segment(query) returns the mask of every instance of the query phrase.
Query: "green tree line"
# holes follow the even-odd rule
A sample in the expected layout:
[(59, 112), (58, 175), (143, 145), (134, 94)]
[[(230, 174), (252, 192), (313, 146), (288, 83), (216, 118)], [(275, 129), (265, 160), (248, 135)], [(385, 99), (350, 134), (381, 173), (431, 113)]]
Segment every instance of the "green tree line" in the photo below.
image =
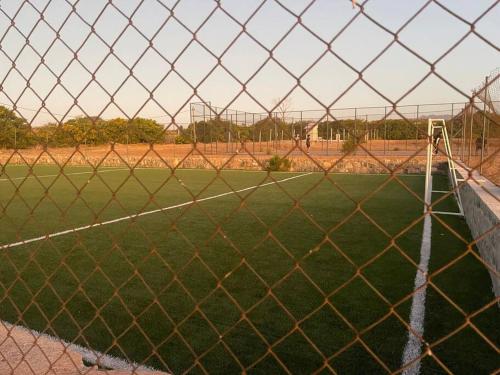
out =
[(68, 120), (61, 124), (50, 123), (42, 126), (32, 127), (23, 119), (19, 117), (11, 110), (0, 106), (0, 148), (25, 148), (40, 145), (46, 145), (53, 147), (75, 146), (80, 144), (99, 145), (113, 143), (163, 143), (168, 134), (162, 125), (152, 119), (136, 118), (131, 120), (120, 118), (106, 120), (96, 117), (79, 117)]
[[(308, 121), (287, 123), (278, 118), (267, 118), (259, 121), (252, 125), (243, 125), (219, 119), (196, 122), (179, 131), (166, 131), (162, 125), (152, 119), (142, 118), (127, 119), (119, 118), (106, 120), (98, 117), (81, 117), (70, 119), (61, 124), (48, 124), (36, 127), (32, 127), (14, 112), (5, 107), (0, 106), (0, 148), (26, 148), (44, 144), (53, 147), (75, 146), (80, 144), (95, 145), (114, 143), (163, 143), (168, 142), (185, 143), (198, 142), (203, 143), (237, 141), (260, 141), (264, 142), (282, 139), (289, 140), (298, 135), (304, 140), (307, 131)], [(413, 123), (400, 119), (392, 119), (369, 121), (347, 119), (332, 121), (322, 121), (317, 124), (319, 137), (324, 139), (335, 138), (339, 134), (342, 139), (348, 139), (355, 142), (363, 140), (366, 133), (372, 139), (424, 139), (427, 129), (427, 121), (423, 119)], [(487, 135), (491, 138), (500, 137), (499, 117), (490, 119)], [(478, 112), (475, 116), (472, 134), (476, 137), (481, 135), (483, 119), (482, 113)], [(463, 126), (461, 118), (447, 124), (450, 131), (453, 125), (455, 131)]]
[[(241, 125), (219, 119), (197, 122), (189, 126), (178, 139), (178, 143), (190, 143), (194, 141), (203, 143), (235, 141), (260, 141), (265, 142), (280, 139), (291, 139), (298, 134), (304, 140), (307, 131), (308, 121), (303, 121), (292, 123), (286, 123), (279, 119), (273, 118), (268, 118), (259, 121), (252, 125)], [(322, 121), (317, 124), (319, 137), (323, 139), (335, 139), (338, 133), (341, 139), (347, 139), (362, 140), (367, 133), (371, 139), (403, 140), (408, 139), (426, 139), (427, 127), (427, 119), (416, 121), (408, 121), (401, 119), (391, 119), (370, 121), (347, 119), (332, 121)], [(499, 119), (491, 118), (488, 137), (500, 137)], [(482, 131), (482, 114), (478, 113), (475, 117), (475, 124), (473, 128), (473, 134), (478, 137)], [(447, 126), (450, 133), (453, 126), (454, 132), (462, 126), (462, 119), (455, 119), (452, 125), (451, 121), (447, 121)]]

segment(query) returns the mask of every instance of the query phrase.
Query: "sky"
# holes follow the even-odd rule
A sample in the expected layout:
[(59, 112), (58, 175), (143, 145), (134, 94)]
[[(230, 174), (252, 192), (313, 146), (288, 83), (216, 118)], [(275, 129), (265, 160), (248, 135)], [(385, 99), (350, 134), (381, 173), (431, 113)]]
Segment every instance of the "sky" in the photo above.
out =
[[(495, 0), (440, 0), (439, 4), (432, 1), (416, 18), (410, 19), (428, 0), (363, 0), (365, 15), (352, 8), (351, 0), (221, 0), (219, 4), (211, 0), (29, 0), (0, 0), (0, 105), (11, 107), (16, 103), (18, 113), (35, 126), (83, 115), (99, 115), (104, 118), (147, 116), (168, 124), (173, 114), (177, 123), (189, 123), (189, 102), (207, 101), (217, 106), (252, 112), (264, 112), (272, 109), (278, 98), (290, 97), (289, 110), (377, 106), (453, 102), (464, 102), (468, 98), (433, 74), (421, 82), (430, 71), (429, 63), (435, 63), (435, 71), (468, 96), (492, 70), (499, 66), (500, 26), (500, 7)], [(470, 31), (470, 26), (443, 9), (440, 4), (470, 23), (490, 9), (475, 25), (475, 30), (491, 44), (471, 33), (442, 59), (442, 55)], [(356, 82), (360, 71), (368, 84)], [(394, 32), (406, 49), (395, 41)], [(405, 95), (416, 84), (416, 89)]]

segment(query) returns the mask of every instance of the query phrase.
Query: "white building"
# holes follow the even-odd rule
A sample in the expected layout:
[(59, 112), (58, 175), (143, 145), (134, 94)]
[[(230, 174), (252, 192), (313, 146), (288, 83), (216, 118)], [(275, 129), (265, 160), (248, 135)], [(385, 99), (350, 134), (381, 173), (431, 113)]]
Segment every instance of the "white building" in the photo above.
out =
[(307, 124), (305, 128), (306, 132), (306, 135), (309, 134), (311, 139), (311, 141), (315, 142), (319, 140), (318, 131), (318, 123), (314, 122), (311, 122)]

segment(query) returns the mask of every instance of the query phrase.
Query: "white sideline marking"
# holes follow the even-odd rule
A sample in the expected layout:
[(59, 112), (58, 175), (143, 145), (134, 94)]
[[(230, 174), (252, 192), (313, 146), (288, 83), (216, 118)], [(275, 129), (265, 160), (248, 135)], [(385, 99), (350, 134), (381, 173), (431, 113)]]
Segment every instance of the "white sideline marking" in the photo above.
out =
[(99, 173), (109, 172), (120, 171), (130, 171), (130, 169), (126, 168), (122, 168), (124, 169), (107, 169), (95, 171), (78, 172), (66, 173), (53, 174), (49, 175), (45, 175), (35, 176), (31, 175), (20, 177), (6, 178), (0, 179), (0, 182), (4, 182), (8, 181), (17, 180), (31, 179), (36, 177), (39, 178), (57, 177), (63, 175), (67, 176), (72, 175), (79, 175)]
[(0, 250), (4, 250), (26, 244), (60, 236), (71, 233), (75, 233), (81, 231), (115, 223), (132, 219), (152, 214), (186, 206), (198, 202), (202, 202), (218, 198), (229, 195), (246, 191), (278, 183), (283, 182), (310, 175), (312, 172), (302, 174), (275, 181), (270, 182), (259, 185), (252, 186), (234, 191), (231, 191), (208, 197), (185, 202), (175, 205), (139, 213), (119, 218), (97, 223), (87, 225), (54, 233), (8, 244), (0, 245)]
[(16, 330), (20, 330), (32, 334), (35, 338), (42, 337), (54, 342), (60, 342), (67, 350), (81, 354), (83, 359), (93, 365), (96, 365), (114, 370), (136, 371), (138, 370), (148, 372), (159, 371), (149, 366), (141, 365), (133, 362), (129, 362), (117, 357), (111, 355), (107, 355), (97, 351), (89, 349), (80, 345), (68, 342), (62, 339), (21, 326), (15, 325), (4, 321), (0, 321), (7, 329), (14, 327)]
[(438, 211), (432, 211), (433, 214), (445, 215), (460, 216), (465, 216), (462, 213), (458, 212), (454, 212)]
[[(107, 169), (98, 169), (95, 173), (97, 174), (105, 172), (125, 171), (142, 170), (171, 170), (167, 167), (146, 167), (124, 168), (116, 168), (103, 166)], [(340, 172), (329, 172), (328, 175), (353, 175), (376, 176), (388, 176), (388, 173), (360, 173)], [(64, 173), (45, 175), (36, 175), (37, 178), (57, 177), (63, 174), (67, 176), (72, 175), (94, 174), (93, 169), (92, 171)], [(0, 179), (0, 182), (5, 182), (15, 180), (31, 179), (36, 177), (33, 175), (29, 175), (27, 176), (9, 178), (4, 178)], [(248, 170), (228, 169), (224, 172), (234, 172), (267, 173), (267, 171), (261, 170)], [(402, 177), (424, 177), (424, 174), (409, 174), (399, 173), (395, 176)], [(176, 170), (189, 171), (197, 170), (198, 169), (186, 168), (176, 168)], [(303, 171), (285, 171), (280, 173), (284, 174), (295, 173), (300, 173)], [(315, 172), (309, 172), (309, 174), (324, 174), (320, 171)], [(83, 168), (80, 166), (68, 166), (75, 168)], [(207, 169), (203, 171), (211, 171), (211, 169)], [(21, 165), (10, 165), (13, 166), (23, 166)]]
[[(426, 213), (424, 220), (424, 224), (421, 247), (419, 268), (416, 273), (414, 290), (420, 289), (413, 295), (410, 317), (410, 326), (413, 331), (408, 331), (408, 340), (405, 346), (402, 361), (402, 367), (410, 362), (416, 360), (411, 365), (402, 372), (402, 375), (418, 375), (420, 372), (421, 359), (415, 360), (421, 355), (422, 347), (419, 337), (423, 337), (424, 331), (425, 308), (426, 292), (426, 287), (425, 283), (428, 272), (428, 268), (431, 251), (431, 238), (432, 224), (431, 213)], [(432, 190), (432, 177), (431, 175), (430, 185)], [(418, 336), (413, 333), (414, 331)]]
[[(162, 170), (171, 171), (167, 168), (155, 167), (147, 167), (125, 168), (120, 168), (104, 167), (108, 169), (99, 169), (96, 171), (75, 172), (67, 173), (63, 173), (44, 175), (29, 175), (25, 176), (8, 178), (4, 178), (0, 179), (0, 182), (4, 182), (16, 180), (20, 180), (38, 178), (45, 178), (63, 176), (61, 175), (69, 176), (73, 175), (98, 174), (108, 172), (126, 171), (145, 170)], [(252, 172), (256, 173), (259, 172), (263, 173), (267, 173), (267, 171), (257, 170), (253, 171), (245, 170), (225, 170), (225, 172)], [(177, 168), (177, 170), (190, 171), (195, 169), (185, 169)], [(279, 172), (282, 173), (302, 173), (299, 171), (293, 171), (291, 172)], [(309, 174), (316, 173), (314, 172), (309, 172)], [(210, 171), (208, 168), (206, 171)]]

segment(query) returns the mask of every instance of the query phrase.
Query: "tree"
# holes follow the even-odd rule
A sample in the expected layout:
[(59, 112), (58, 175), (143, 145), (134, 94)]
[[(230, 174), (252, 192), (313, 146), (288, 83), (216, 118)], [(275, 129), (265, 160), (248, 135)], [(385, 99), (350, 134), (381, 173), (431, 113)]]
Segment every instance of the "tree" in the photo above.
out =
[(106, 143), (113, 142), (125, 144), (130, 143), (130, 138), (131, 134), (129, 127), (130, 122), (126, 119), (120, 118), (114, 118), (116, 119), (107, 120), (103, 125), (104, 129), (103, 130), (104, 135), (103, 139)]
[(80, 144), (93, 145), (100, 145), (114, 142), (119, 143), (141, 143), (162, 142), (164, 137), (164, 131), (163, 126), (151, 119), (137, 118), (130, 120), (122, 118), (117, 118), (109, 120), (104, 120), (97, 117), (78, 117), (69, 120), (62, 124), (48, 124), (36, 129), (37, 139), (39, 143), (57, 147), (66, 146), (75, 146)]
[(287, 133), (287, 136), (289, 136), (290, 129), (286, 125), (281, 119), (271, 118), (269, 117), (259, 121), (254, 124), (255, 132), (257, 134), (261, 133), (263, 141), (271, 140), (269, 136), (272, 136), (272, 132), (274, 132), (274, 138), (279, 137), (279, 133), (280, 135), (282, 130)]
[(164, 130), (163, 126), (154, 120), (150, 119), (140, 118), (135, 118), (129, 122), (129, 129), (133, 137), (133, 142), (131, 139), (131, 143), (157, 143), (163, 141)]
[(203, 143), (209, 143), (214, 141), (225, 142), (229, 140), (228, 131), (233, 133), (232, 137), (234, 138), (234, 133), (237, 127), (237, 126), (229, 121), (221, 120), (220, 118), (216, 118), (207, 121), (203, 121), (197, 122), (188, 126), (187, 130), (183, 131), (183, 135), (185, 139), (193, 140), (195, 132), (196, 134), (196, 141)]
[(287, 96), (286, 98), (282, 99), (280, 98), (274, 99), (273, 103), (275, 108), (275, 110), (279, 115), (282, 122), (285, 123), (286, 121), (286, 113), (290, 111), (292, 107), (292, 100), (291, 96)]
[(25, 148), (31, 146), (34, 142), (33, 135), (31, 131), (31, 128), (25, 120), (17, 116), (15, 112), (3, 106), (0, 106), (0, 147), (9, 148)]

